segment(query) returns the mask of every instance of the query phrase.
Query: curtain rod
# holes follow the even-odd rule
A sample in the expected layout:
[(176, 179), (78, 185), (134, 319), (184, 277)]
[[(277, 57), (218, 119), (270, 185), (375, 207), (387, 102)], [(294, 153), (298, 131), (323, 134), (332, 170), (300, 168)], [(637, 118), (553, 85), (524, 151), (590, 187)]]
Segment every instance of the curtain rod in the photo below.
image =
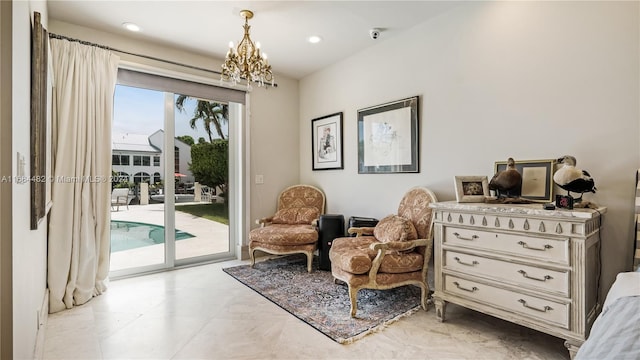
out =
[(151, 56), (134, 53), (117, 49), (107, 46), (65, 36), (52, 33), (49, 33), (49, 37), (52, 38), (66, 40), (73, 42), (77, 42), (81, 44), (100, 48), (112, 51), (134, 56), (162, 62), (170, 64), (207, 72), (213, 73), (221, 76), (221, 72), (209, 69), (199, 67), (163, 59)]
[[(197, 70), (211, 73), (216, 74), (221, 76), (223, 74), (218, 71), (195, 66), (181, 63), (146, 55), (134, 53), (117, 49), (104, 45), (94, 43), (87, 41), (53, 33), (48, 33), (49, 37), (52, 38), (70, 41), (73, 42), (77, 42), (81, 44), (101, 48), (107, 50), (152, 60), (166, 63), (179, 66)], [(273, 83), (272, 86), (274, 87), (278, 87), (278, 83)]]

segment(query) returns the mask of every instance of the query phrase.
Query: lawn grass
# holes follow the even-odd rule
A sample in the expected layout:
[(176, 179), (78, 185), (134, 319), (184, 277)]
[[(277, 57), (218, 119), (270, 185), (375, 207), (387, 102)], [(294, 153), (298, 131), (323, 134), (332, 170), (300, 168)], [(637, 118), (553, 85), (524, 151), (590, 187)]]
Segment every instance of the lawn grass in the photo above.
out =
[(187, 213), (196, 216), (228, 225), (229, 224), (228, 207), (223, 203), (212, 203), (208, 204), (182, 205), (176, 205), (175, 210)]

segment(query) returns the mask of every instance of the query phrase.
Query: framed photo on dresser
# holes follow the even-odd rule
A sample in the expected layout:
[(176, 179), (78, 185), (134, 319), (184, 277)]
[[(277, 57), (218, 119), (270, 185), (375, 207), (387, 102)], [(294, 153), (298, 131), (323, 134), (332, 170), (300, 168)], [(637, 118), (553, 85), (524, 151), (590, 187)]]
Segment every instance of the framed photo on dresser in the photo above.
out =
[(457, 202), (483, 202), (488, 195), (489, 197), (488, 180), (487, 176), (455, 176), (455, 180), (456, 198)]
[[(551, 202), (555, 200), (553, 196), (553, 180), (554, 168), (556, 163), (556, 159), (545, 159), (541, 160), (516, 160), (515, 163), (516, 170), (522, 175), (522, 186), (521, 197), (529, 200), (543, 202)], [(505, 161), (495, 162), (494, 173), (506, 170), (507, 164), (506, 160)]]

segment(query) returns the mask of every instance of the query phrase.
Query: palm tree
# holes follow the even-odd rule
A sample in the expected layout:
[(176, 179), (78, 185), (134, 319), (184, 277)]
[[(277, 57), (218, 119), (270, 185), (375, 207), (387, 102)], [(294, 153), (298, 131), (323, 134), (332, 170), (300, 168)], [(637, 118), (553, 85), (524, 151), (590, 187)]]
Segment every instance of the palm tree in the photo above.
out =
[[(210, 142), (213, 142), (212, 124), (221, 139), (226, 139), (222, 130), (222, 124), (226, 124), (228, 121), (228, 106), (224, 105), (224, 104), (197, 99), (197, 103), (192, 117), (189, 122), (192, 129), (195, 129), (197, 124), (198, 120), (202, 120)], [(181, 112), (185, 111), (184, 106), (186, 101), (192, 98), (186, 95), (179, 95), (176, 100), (176, 108)]]

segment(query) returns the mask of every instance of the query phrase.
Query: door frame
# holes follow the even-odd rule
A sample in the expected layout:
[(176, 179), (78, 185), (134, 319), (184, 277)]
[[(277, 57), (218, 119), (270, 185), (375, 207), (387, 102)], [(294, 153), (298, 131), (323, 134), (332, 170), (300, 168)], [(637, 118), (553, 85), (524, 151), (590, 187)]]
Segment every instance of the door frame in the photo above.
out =
[[(175, 241), (165, 241), (165, 260), (162, 264), (119, 270), (110, 272), (110, 278), (115, 279), (136, 276), (178, 268), (241, 258), (242, 240), (248, 227), (247, 213), (248, 201), (248, 187), (245, 181), (246, 177), (248, 145), (246, 133), (249, 110), (249, 103), (250, 95), (246, 92), (245, 99), (245, 104), (229, 103), (230, 109), (230, 114), (236, 121), (229, 120), (229, 192), (227, 200), (229, 201), (229, 252), (218, 256), (208, 256), (204, 261), (200, 257), (175, 260)], [(127, 61), (120, 61), (119, 68), (200, 83), (213, 86), (221, 87), (218, 81), (204, 77)], [(165, 183), (165, 218), (165, 237), (175, 238), (175, 216), (174, 187), (168, 188)], [(170, 144), (166, 139), (173, 140), (175, 121), (174, 107), (169, 106), (169, 101), (174, 102), (173, 93), (165, 93), (165, 117), (164, 122), (165, 144)], [(173, 152), (165, 150), (165, 179), (169, 179), (168, 174), (173, 175)]]

